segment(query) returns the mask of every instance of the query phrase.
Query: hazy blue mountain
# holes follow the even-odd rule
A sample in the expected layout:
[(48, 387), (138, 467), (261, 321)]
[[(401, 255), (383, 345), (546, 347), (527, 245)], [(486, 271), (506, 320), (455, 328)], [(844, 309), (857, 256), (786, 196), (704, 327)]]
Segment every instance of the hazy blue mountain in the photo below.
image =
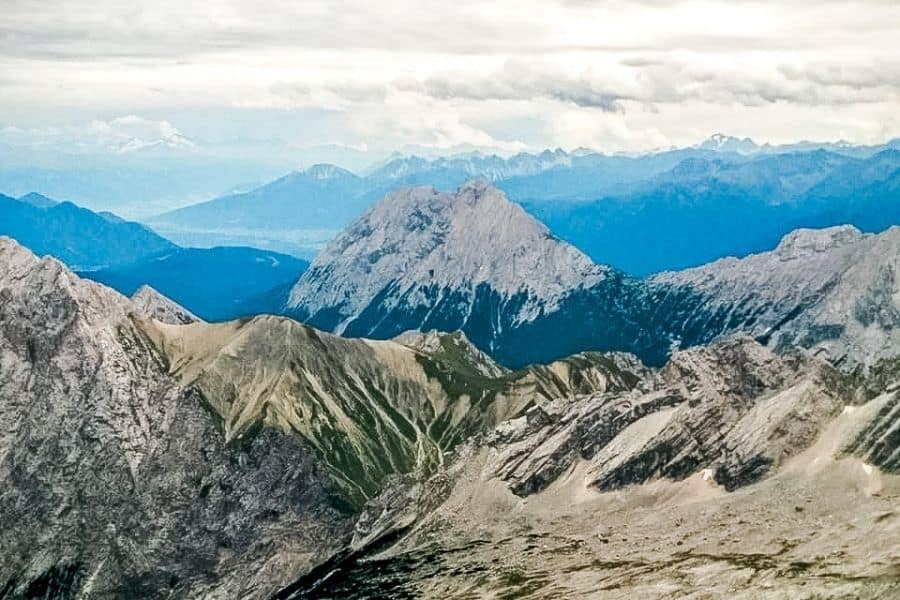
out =
[(430, 159), (415, 156), (394, 158), (367, 174), (368, 180), (392, 188), (403, 186), (432, 185), (440, 189), (448, 189), (457, 187), (469, 179), (480, 177), (496, 182), (514, 177), (532, 175), (558, 168), (571, 168), (575, 158), (560, 149), (544, 151), (536, 154), (520, 153), (507, 158), (496, 155), (488, 155), (476, 153)]
[(299, 172), (294, 172), (248, 192), (231, 194), (153, 217), (147, 221), (157, 231), (180, 244), (203, 247), (222, 245), (250, 245), (300, 256), (312, 256), (323, 243), (365, 209), (371, 201), (364, 180), (351, 172), (333, 165), (321, 164)]
[(849, 162), (834, 171), (807, 192), (803, 197), (804, 213), (793, 222), (796, 226), (821, 227), (839, 223), (852, 224), (866, 232), (877, 232), (900, 223), (900, 149), (887, 149), (866, 160)]
[(773, 144), (767, 143), (760, 145), (748, 137), (741, 138), (720, 133), (716, 133), (694, 147), (698, 148), (722, 152), (734, 152), (745, 155), (762, 154), (777, 154), (801, 152), (811, 152), (817, 150), (824, 150), (835, 153), (858, 158), (867, 158), (887, 149), (900, 148), (900, 139), (893, 139), (883, 144), (865, 145), (853, 144), (845, 140), (829, 142), (802, 141), (785, 144)]
[(749, 137), (741, 138), (726, 135), (721, 133), (716, 133), (696, 147), (702, 149), (720, 151), (734, 152), (742, 154), (752, 154), (759, 151), (760, 147)]
[(160, 215), (150, 221), (155, 224), (173, 223), (183, 226), (206, 228), (211, 225), (238, 225), (242, 227), (257, 229), (314, 228), (329, 228), (348, 222), (364, 209), (366, 203), (358, 197), (365, 189), (362, 178), (344, 169), (331, 165), (320, 164), (306, 170), (292, 173), (249, 192), (229, 195)]
[(539, 173), (512, 177), (495, 182), (496, 186), (504, 191), (512, 200), (522, 203), (569, 203), (593, 200), (599, 197), (629, 190), (639, 183), (663, 174), (687, 160), (714, 160), (726, 163), (746, 161), (747, 157), (734, 153), (688, 148), (637, 156), (590, 154), (573, 156), (570, 167), (549, 169)]
[(19, 199), (0, 195), (0, 235), (6, 235), (15, 239), (38, 255), (52, 255), (73, 268), (88, 270), (133, 262), (177, 248), (174, 244), (140, 224), (126, 221), (112, 215), (98, 214), (69, 202), (58, 202), (37, 194), (28, 194)]
[(59, 202), (36, 193), (31, 193), (17, 199), (0, 195), (0, 235), (9, 236), (39, 255), (51, 255), (86, 277), (107, 284), (129, 297), (143, 285), (149, 285), (205, 320), (223, 320), (240, 316), (277, 311), (285, 302), (291, 286), (309, 265), (306, 261), (289, 255), (247, 247), (181, 248), (142, 225), (127, 221), (110, 212), (96, 213), (68, 202)]
[(583, 250), (594, 259), (638, 275), (699, 265), (724, 256), (742, 256), (773, 247), (784, 234), (798, 227), (823, 227), (846, 223), (874, 233), (900, 221), (900, 198), (897, 185), (900, 153), (889, 149), (864, 160), (819, 150), (813, 152), (761, 155), (749, 161), (729, 162), (688, 158), (669, 171), (616, 194), (581, 203), (525, 201), (526, 208), (549, 226), (555, 234)]
[(451, 190), (476, 177), (485, 177), (516, 200), (563, 200), (590, 199), (666, 171), (688, 157), (718, 157), (724, 160), (742, 160), (741, 155), (694, 149), (684, 149), (637, 157), (611, 156), (582, 152), (545, 151), (537, 154), (521, 153), (508, 158), (477, 153), (431, 159), (419, 157), (395, 157), (359, 176), (333, 165), (320, 164), (303, 171), (295, 172), (248, 192), (232, 194), (149, 218), (146, 222), (157, 231), (181, 245), (208, 247), (218, 245), (251, 245), (304, 257), (311, 257), (330, 239), (377, 200), (401, 186), (430, 185), (443, 190)]
[(126, 295), (130, 296), (143, 285), (148, 285), (203, 319), (210, 321), (219, 321), (249, 315), (275, 311), (286, 300), (290, 285), (305, 271), (308, 265), (306, 261), (287, 255), (245, 247), (220, 247), (211, 249), (177, 248), (160, 256), (109, 269), (82, 273), (81, 275), (107, 285)]
[(282, 170), (223, 162), (208, 164), (162, 165), (123, 164), (119, 165), (80, 165), (74, 158), (71, 166), (62, 167), (45, 167), (0, 165), (0, 188), (9, 194), (17, 196), (35, 190), (49, 197), (63, 197), (96, 211), (109, 210), (134, 218), (144, 218), (172, 208), (201, 201), (218, 195), (246, 181), (267, 180)]

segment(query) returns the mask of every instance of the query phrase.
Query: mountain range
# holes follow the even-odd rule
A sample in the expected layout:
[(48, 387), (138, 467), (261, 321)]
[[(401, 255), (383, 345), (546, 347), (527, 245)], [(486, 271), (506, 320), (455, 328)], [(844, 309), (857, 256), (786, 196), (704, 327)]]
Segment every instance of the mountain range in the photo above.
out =
[(772, 247), (783, 235), (796, 228), (850, 224), (868, 232), (879, 232), (899, 222), (900, 150), (887, 150), (862, 160), (819, 150), (813, 152), (765, 155), (743, 163), (729, 163), (718, 160), (694, 159), (683, 161), (676, 168), (620, 192), (593, 201), (578, 203), (551, 203), (541, 200), (523, 202), (526, 209), (546, 223), (556, 235), (576, 245), (596, 260), (608, 262), (632, 274), (640, 275), (695, 266), (726, 256), (743, 256)]
[[(334, 212), (347, 222), (310, 263), (266, 248), (181, 248), (141, 225), (35, 194), (0, 198), (6, 236), (0, 242), (0, 598), (260, 598), (296, 599), (443, 598), (893, 598), (900, 595), (900, 232), (896, 224), (898, 153), (892, 148), (773, 148), (719, 135), (698, 147), (636, 157), (554, 152), (503, 159), (474, 155), (425, 161), (395, 158), (360, 176), (324, 164), (256, 192), (235, 194), (221, 207), (229, 233), (269, 231), (269, 241), (298, 245), (294, 227), (329, 225), (330, 201), (356, 188)], [(215, 228), (216, 201), (191, 212), (194, 228)], [(514, 183), (536, 194), (528, 202), (503, 190)], [(554, 197), (563, 189), (586, 190), (586, 196)], [(264, 230), (280, 212), (283, 229)], [(609, 169), (603, 183), (588, 176)]]
[[(824, 232), (799, 231), (762, 260), (768, 268), (787, 262), (780, 275), (802, 271), (791, 294), (763, 286), (759, 306), (731, 296), (760, 281), (725, 285), (740, 269), (738, 260), (652, 282), (659, 286), (692, 286), (695, 292), (765, 321), (780, 314), (766, 296), (818, 298), (858, 304), (865, 335), (850, 328), (829, 342), (866, 353), (861, 371), (842, 352), (770, 342), (791, 323), (767, 327), (768, 337), (730, 336), (700, 347), (674, 351), (662, 367), (649, 367), (628, 353), (582, 353), (546, 364), (511, 371), (471, 345), (464, 334), (409, 333), (384, 341), (337, 337), (276, 315), (212, 324), (172, 316), (173, 302), (146, 289), (133, 301), (98, 283), (82, 280), (53, 258), (40, 259), (9, 238), (0, 238), (0, 358), (0, 520), (16, 525), (0, 529), (0, 589), (8, 597), (85, 597), (89, 596), (301, 598), (439, 597), (467, 595), (588, 597), (603, 588), (612, 597), (683, 595), (695, 591), (751, 597), (761, 589), (833, 597), (889, 597), (899, 590), (893, 570), (900, 524), (896, 511), (900, 467), (896, 339), (886, 316), (897, 310), (889, 277), (900, 254), (889, 233), (877, 237), (844, 228)], [(420, 227), (455, 202), (462, 215), (481, 206), (515, 223), (524, 213), (485, 184), (471, 184), (452, 197), (419, 188), (405, 193), (414, 207), (425, 196), (438, 213), (409, 215)], [(548, 237), (544, 250), (566, 263), (592, 268), (583, 255)], [(871, 292), (859, 285), (872, 270), (884, 286)], [(809, 309), (812, 324), (831, 313)], [(874, 267), (866, 265), (869, 252), (879, 253)], [(531, 220), (527, 234), (545, 231)], [(697, 314), (695, 302), (677, 314)], [(762, 277), (759, 264), (743, 272)]]
[[(389, 339), (409, 330), (462, 331), (474, 345), (508, 368), (549, 361), (582, 351), (629, 351), (654, 367), (665, 363), (673, 349), (703, 344), (736, 332), (745, 332), (771, 345), (813, 347), (865, 370), (882, 355), (870, 342), (881, 338), (889, 354), (898, 317), (879, 304), (878, 297), (888, 297), (897, 268), (883, 257), (892, 255), (896, 245), (896, 229), (869, 235), (852, 226), (796, 230), (781, 239), (774, 250), (736, 259), (728, 257), (701, 267), (640, 278), (595, 261), (562, 240), (484, 179), (470, 182), (451, 195), (426, 187), (400, 189), (375, 204), (327, 246), (307, 269), (307, 262), (286, 255), (249, 248), (180, 249), (162, 239), (163, 251), (128, 262), (79, 272), (130, 296), (146, 285), (173, 299), (198, 318), (213, 322), (266, 313), (289, 315), (318, 328), (347, 336)], [(152, 233), (138, 225), (33, 195), (6, 202), (31, 217), (31, 231), (56, 233), (45, 246), (19, 233), (20, 240), (38, 252), (55, 255), (74, 268), (80, 267), (76, 257), (97, 252), (92, 226), (110, 236)], [(61, 220), (54, 215), (63, 210), (73, 212), (86, 222)], [(859, 196), (856, 204), (876, 206), (881, 200)], [(741, 177), (731, 166), (718, 166), (733, 179)], [(881, 210), (882, 225), (890, 223), (890, 210)], [(803, 165), (790, 172), (802, 180)], [(857, 162), (848, 177), (864, 166)], [(709, 164), (696, 165), (704, 173)]]
[(395, 157), (359, 175), (331, 165), (319, 165), (288, 175), (252, 191), (230, 195), (153, 217), (146, 223), (176, 242), (193, 245), (255, 245), (308, 258), (376, 201), (399, 187), (428, 185), (450, 192), (472, 178), (486, 178), (545, 224), (557, 236), (568, 241), (596, 260), (637, 276), (694, 266), (726, 256), (741, 256), (771, 248), (783, 235), (796, 228), (852, 224), (868, 232), (878, 232), (894, 222), (900, 150), (895, 143), (869, 147), (840, 144), (800, 144), (785, 146), (756, 146), (752, 141), (716, 136), (698, 146), (633, 156), (555, 150), (506, 158), (477, 154), (437, 158)]
[(0, 194), (0, 234), (13, 237), (39, 254), (52, 254), (73, 268), (87, 270), (128, 263), (174, 249), (175, 245), (140, 224), (122, 220), (110, 213), (95, 213), (69, 202), (59, 202), (31, 192), (17, 199)]
[(896, 346), (897, 307), (892, 290), (898, 275), (897, 254), (900, 232), (896, 227), (873, 236), (848, 225), (817, 230), (799, 229), (784, 237), (774, 250), (740, 259), (728, 258), (696, 269), (637, 278), (592, 261), (574, 247), (554, 237), (548, 229), (483, 180), (464, 185), (453, 195), (422, 187), (398, 191), (375, 205), (321, 252), (293, 288), (283, 312), (319, 328), (351, 336), (391, 338), (407, 330), (461, 330), (477, 346), (508, 367), (548, 361), (584, 350), (629, 351), (651, 365), (664, 364), (673, 349), (708, 343), (719, 337), (744, 331), (774, 346), (819, 348), (864, 370)]

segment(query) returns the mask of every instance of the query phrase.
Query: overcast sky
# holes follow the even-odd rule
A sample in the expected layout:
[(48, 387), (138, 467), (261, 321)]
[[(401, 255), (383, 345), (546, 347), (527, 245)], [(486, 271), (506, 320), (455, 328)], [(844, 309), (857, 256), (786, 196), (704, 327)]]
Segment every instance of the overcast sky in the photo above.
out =
[(443, 150), (471, 146), (509, 151), (547, 147), (635, 150), (690, 144), (719, 131), (763, 141), (838, 140), (872, 143), (900, 136), (900, 1), (805, 0), (704, 2), (552, 0), (404, 2), (228, 0), (215, 2), (94, 0), (44, 1), (0, 0), (0, 141), (89, 149), (159, 139), (213, 145), (245, 140), (248, 152), (273, 140), (299, 147), (332, 144), (378, 153), (415, 145)]

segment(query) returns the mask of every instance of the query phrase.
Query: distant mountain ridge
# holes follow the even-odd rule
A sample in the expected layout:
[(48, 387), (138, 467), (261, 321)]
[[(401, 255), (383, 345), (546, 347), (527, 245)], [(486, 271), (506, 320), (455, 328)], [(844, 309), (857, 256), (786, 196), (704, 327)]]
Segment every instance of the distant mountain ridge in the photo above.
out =
[(15, 238), (38, 254), (52, 254), (75, 269), (89, 270), (128, 263), (174, 249), (174, 244), (140, 224), (102, 215), (80, 207), (70, 202), (59, 202), (34, 193), (16, 199), (0, 194), (0, 234)]
[[(577, 246), (595, 260), (637, 275), (698, 265), (727, 255), (743, 255), (768, 249), (782, 236), (798, 226), (826, 226), (851, 223), (873, 232), (866, 223), (874, 209), (859, 204), (856, 212), (837, 213), (857, 192), (839, 184), (837, 194), (819, 194), (814, 186), (844, 177), (855, 165), (874, 164), (898, 151), (898, 140), (879, 146), (853, 146), (841, 143), (803, 143), (775, 146), (718, 134), (695, 146), (637, 155), (607, 155), (581, 149), (568, 153), (560, 149), (504, 157), (474, 153), (445, 157), (396, 156), (358, 175), (332, 165), (318, 165), (290, 174), (247, 193), (229, 195), (148, 219), (154, 228), (179, 243), (191, 245), (253, 245), (308, 258), (381, 197), (400, 187), (429, 185), (444, 191), (454, 190), (474, 177), (487, 179), (551, 228), (555, 235)], [(852, 179), (856, 188), (882, 183), (875, 170), (860, 167)], [(698, 239), (697, 231), (705, 228), (714, 232), (708, 239)], [(885, 197), (888, 191), (870, 192)]]
[(539, 200), (522, 202), (526, 209), (546, 223), (555, 234), (580, 248), (596, 261), (612, 264), (630, 273), (639, 275), (700, 265), (725, 256), (743, 256), (770, 248), (791, 230), (801, 227), (822, 227), (850, 224), (869, 232), (879, 232), (900, 221), (900, 150), (887, 149), (867, 158), (854, 158), (824, 150), (759, 155), (751, 161), (729, 161), (694, 158), (680, 162), (675, 168), (598, 199), (576, 203), (555, 203)]
[[(16, 199), (0, 195), (0, 235), (8, 235), (37, 254), (53, 256), (84, 277), (102, 282), (129, 296), (144, 286), (150, 286), (137, 299), (148, 304), (148, 310), (160, 308), (162, 316), (182, 313), (182, 319), (195, 318), (194, 314), (208, 320), (223, 320), (277, 310), (287, 297), (288, 289), (307, 267), (308, 262), (288, 255), (253, 248), (221, 247), (207, 249), (181, 248), (142, 225), (124, 220), (111, 212), (96, 213), (68, 202), (58, 202), (34, 192)], [(188, 308), (164, 305), (173, 301)]]

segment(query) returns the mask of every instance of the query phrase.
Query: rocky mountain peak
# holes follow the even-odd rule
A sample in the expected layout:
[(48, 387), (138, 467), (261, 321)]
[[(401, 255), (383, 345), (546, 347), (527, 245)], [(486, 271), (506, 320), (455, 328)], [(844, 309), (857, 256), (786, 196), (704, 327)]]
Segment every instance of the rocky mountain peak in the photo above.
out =
[[(300, 309), (306, 316), (337, 308), (346, 323), (358, 317), (375, 300), (392, 306), (401, 300), (412, 307), (427, 307), (436, 303), (435, 295), (462, 294), (456, 301), (462, 311), (472, 300), (474, 291), (483, 284), (504, 298), (522, 294), (519, 318), (527, 320), (556, 302), (567, 290), (598, 283), (608, 270), (595, 264), (576, 248), (553, 237), (547, 228), (483, 179), (467, 182), (454, 193), (439, 192), (429, 187), (405, 188), (392, 193), (372, 207), (321, 252), (291, 291), (288, 309)], [(335, 330), (342, 331), (344, 325), (338, 324)]]
[(481, 177), (469, 181), (459, 188), (455, 199), (464, 201), (473, 206), (480, 202), (495, 202), (497, 203), (508, 202), (502, 192), (492, 186), (486, 178)]
[(142, 285), (133, 295), (131, 299), (139, 313), (163, 323), (176, 325), (202, 322), (194, 314), (148, 285)]
[(30, 192), (17, 198), (19, 201), (28, 203), (37, 208), (48, 208), (57, 205), (57, 201), (36, 192)]
[(43, 303), (34, 300), (33, 304), (54, 318), (64, 318), (59, 314), (61, 307), (79, 318), (87, 325), (98, 326), (116, 322), (134, 309), (128, 299), (113, 290), (101, 285), (78, 278), (61, 261), (49, 256), (40, 258), (11, 238), (0, 235), (0, 264), (5, 265), (0, 275), (0, 286), (10, 292), (34, 299), (44, 299)]
[(736, 152), (742, 154), (750, 154), (759, 150), (759, 146), (749, 137), (741, 138), (731, 136), (721, 133), (716, 133), (703, 142), (698, 145), (699, 148), (709, 150)]
[(803, 228), (795, 230), (784, 236), (774, 251), (781, 257), (796, 257), (825, 252), (863, 239), (864, 235), (859, 229), (850, 225), (844, 225), (820, 229), (811, 229)]

